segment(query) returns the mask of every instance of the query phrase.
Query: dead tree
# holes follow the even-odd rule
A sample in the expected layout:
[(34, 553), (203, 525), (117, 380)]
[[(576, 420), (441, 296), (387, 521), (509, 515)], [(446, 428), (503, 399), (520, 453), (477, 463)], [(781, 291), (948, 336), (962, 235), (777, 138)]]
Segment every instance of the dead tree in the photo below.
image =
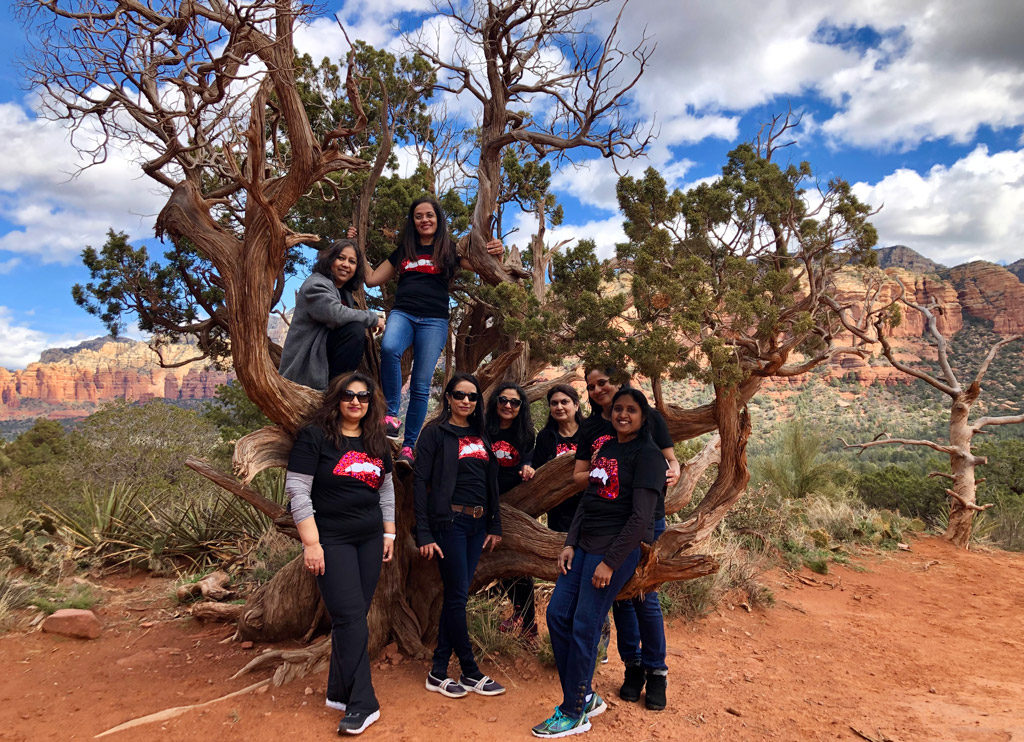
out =
[[(844, 327), (855, 336), (866, 342), (877, 342), (881, 347), (882, 354), (894, 368), (925, 383), (949, 397), (950, 407), (948, 442), (889, 437), (884, 431), (875, 440), (844, 445), (862, 450), (883, 445), (904, 445), (930, 448), (949, 457), (951, 473), (933, 472), (929, 475), (948, 479), (952, 485), (945, 490), (950, 499), (948, 522), (943, 537), (961, 548), (969, 548), (975, 514), (990, 508), (992, 504), (978, 505), (976, 493), (976, 467), (987, 463), (987, 459), (972, 452), (973, 437), (989, 426), (1024, 423), (1024, 414), (997, 416), (983, 416), (971, 421), (971, 412), (981, 393), (983, 380), (997, 354), (1003, 347), (1024, 337), (1019, 334), (1002, 338), (990, 348), (969, 385), (963, 386), (951, 368), (949, 343), (938, 328), (937, 315), (940, 309), (936, 300), (922, 302), (910, 297), (901, 279), (894, 277), (898, 287), (893, 300), (877, 305), (872, 301), (858, 307), (859, 321), (851, 319), (851, 306), (835, 307), (841, 311)], [(912, 366), (897, 359), (891, 340), (896, 305), (920, 313), (924, 319), (926, 336), (935, 344), (939, 369), (937, 374)], [(880, 279), (875, 278), (872, 297), (879, 296)]]

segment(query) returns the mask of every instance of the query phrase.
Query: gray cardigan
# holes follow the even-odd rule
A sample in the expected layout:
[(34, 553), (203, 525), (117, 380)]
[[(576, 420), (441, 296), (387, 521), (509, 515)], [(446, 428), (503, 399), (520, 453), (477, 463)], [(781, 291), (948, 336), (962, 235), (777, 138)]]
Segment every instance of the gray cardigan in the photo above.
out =
[[(282, 376), (297, 383), (319, 390), (325, 389), (328, 383), (328, 365), (326, 345), (328, 331), (342, 325), (355, 322), (369, 328), (377, 324), (378, 316), (375, 312), (346, 306), (332, 280), (318, 273), (312, 273), (296, 293), (296, 304), (284, 345), (279, 370)], [(344, 291), (346, 301), (352, 302), (351, 293)]]

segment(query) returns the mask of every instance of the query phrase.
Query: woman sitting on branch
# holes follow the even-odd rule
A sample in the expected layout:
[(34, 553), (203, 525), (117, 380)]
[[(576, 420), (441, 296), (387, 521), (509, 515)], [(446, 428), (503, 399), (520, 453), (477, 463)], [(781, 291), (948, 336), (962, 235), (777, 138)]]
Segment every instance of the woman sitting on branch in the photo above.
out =
[(357, 244), (348, 238), (335, 242), (320, 252), (311, 274), (297, 292), (295, 309), (290, 322), (279, 366), (280, 374), (290, 380), (318, 390), (326, 389), (330, 380), (358, 369), (364, 352), (366, 329), (384, 330), (384, 320), (376, 312), (357, 308), (352, 294), (362, 288), (365, 259)]

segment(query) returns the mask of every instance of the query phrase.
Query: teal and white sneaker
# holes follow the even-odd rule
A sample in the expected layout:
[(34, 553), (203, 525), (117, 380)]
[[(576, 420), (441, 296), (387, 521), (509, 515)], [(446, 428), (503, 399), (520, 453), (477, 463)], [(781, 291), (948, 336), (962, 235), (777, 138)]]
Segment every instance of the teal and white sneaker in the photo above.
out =
[(608, 706), (602, 697), (597, 692), (592, 692), (592, 693), (584, 708), (584, 713), (588, 718), (596, 716), (607, 710)]
[(544, 738), (561, 738), (590, 731), (591, 725), (585, 712), (579, 719), (572, 719), (561, 712), (560, 708), (556, 707), (554, 714), (548, 719), (532, 728), (532, 734), (537, 737)]

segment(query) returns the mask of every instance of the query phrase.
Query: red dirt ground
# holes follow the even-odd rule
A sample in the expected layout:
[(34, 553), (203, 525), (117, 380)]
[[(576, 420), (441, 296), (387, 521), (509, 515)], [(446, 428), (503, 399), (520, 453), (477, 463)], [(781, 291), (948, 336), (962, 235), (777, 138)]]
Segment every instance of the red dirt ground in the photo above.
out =
[[(830, 575), (765, 575), (776, 597), (776, 607), (751, 613), (727, 606), (697, 623), (669, 622), (669, 709), (659, 713), (617, 700), (622, 665), (615, 660), (599, 668), (594, 684), (612, 703), (608, 712), (595, 719), (587, 740), (899, 740), (962, 740), (966, 742), (1024, 741), (1024, 555), (992, 551), (961, 553), (936, 538), (915, 540), (909, 553), (863, 556), (854, 568), (835, 567)], [(137, 579), (104, 582), (107, 598), (97, 611), (106, 627), (100, 640), (80, 641), (39, 633), (5, 635), (0, 642), (0, 740), (86, 739), (127, 720), (165, 708), (206, 701), (259, 679), (227, 679), (262, 647), (246, 651), (238, 643), (219, 644), (231, 628), (173, 618), (167, 581)], [(510, 688), (505, 696), (448, 700), (424, 691), (425, 662), (399, 659), (375, 663), (375, 685), (382, 704), (382, 719), (363, 735), (364, 739), (439, 740), (530, 740), (529, 727), (547, 716), (558, 699), (556, 674), (529, 656), (499, 666), (485, 660), (482, 667)], [(110, 740), (312, 740), (333, 738), (339, 713), (323, 707), (324, 673), (267, 692), (233, 698), (168, 721), (112, 735)]]

